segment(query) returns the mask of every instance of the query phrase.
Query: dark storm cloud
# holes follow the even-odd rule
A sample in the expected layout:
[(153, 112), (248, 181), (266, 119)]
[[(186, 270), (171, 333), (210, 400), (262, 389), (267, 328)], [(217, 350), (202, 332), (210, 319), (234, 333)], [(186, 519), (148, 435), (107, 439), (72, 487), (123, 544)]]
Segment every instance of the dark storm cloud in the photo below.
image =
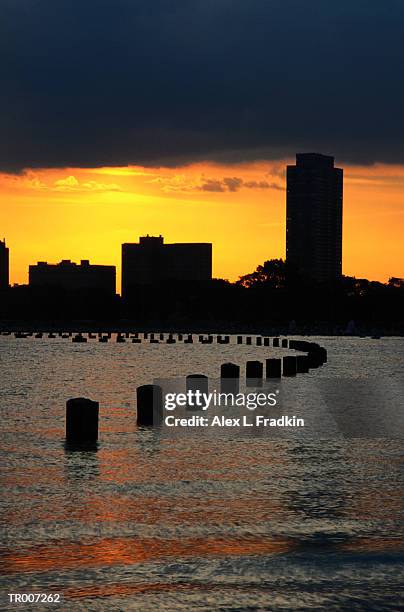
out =
[(404, 162), (404, 74), (404, 3), (400, 0), (340, 0), (336, 2), (314, 0), (0, 0), (1, 93), (0, 98), (0, 169), (16, 172), (25, 167), (180, 164), (197, 160), (236, 161), (280, 158), (300, 150), (315, 150), (335, 154), (340, 162)]
[(196, 189), (198, 190), (212, 192), (223, 192), (227, 190), (225, 185), (221, 180), (213, 179), (206, 179), (202, 184), (201, 186)]
[(266, 181), (245, 181), (239, 177), (225, 177), (222, 179), (205, 178), (200, 186), (194, 188), (199, 191), (220, 192), (238, 192), (241, 188), (256, 189), (267, 189), (271, 188), (281, 190), (284, 188), (275, 183), (269, 183)]

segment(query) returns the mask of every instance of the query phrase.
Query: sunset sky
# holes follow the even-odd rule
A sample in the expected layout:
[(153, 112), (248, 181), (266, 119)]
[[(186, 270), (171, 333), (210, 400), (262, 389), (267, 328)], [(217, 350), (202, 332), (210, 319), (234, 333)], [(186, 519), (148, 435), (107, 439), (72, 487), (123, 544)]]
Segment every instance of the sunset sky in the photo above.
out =
[[(137, 241), (140, 235), (161, 233), (167, 241), (212, 241), (214, 246), (214, 276), (232, 280), (250, 271), (268, 258), (285, 257), (285, 162), (259, 162), (233, 165), (197, 164), (172, 169), (131, 167), (86, 169), (77, 168), (28, 171), (21, 175), (2, 175), (0, 179), (1, 207), (1, 229), (11, 250), (11, 282), (26, 283), (28, 264), (41, 260), (56, 262), (62, 259), (89, 259), (94, 263), (115, 264), (120, 272), (120, 245), (124, 242)], [(385, 281), (390, 276), (401, 276), (404, 270), (403, 240), (404, 230), (404, 167), (379, 165), (371, 167), (350, 166), (345, 169), (343, 270), (345, 274)]]
[(268, 259), (285, 256), (285, 166), (299, 152), (317, 152), (332, 155), (345, 172), (344, 197), (343, 273), (383, 281), (392, 276), (404, 276), (404, 83), (401, 77), (404, 63), (404, 13), (402, 0), (340, 0), (337, 4), (316, 0), (175, 0), (86, 0), (2, 0), (0, 8), (0, 47), (2, 95), (0, 99), (0, 238), (5, 237), (10, 248), (11, 283), (26, 283), (29, 264), (41, 260), (56, 262), (63, 258), (116, 265), (120, 274), (120, 245), (126, 241), (137, 241), (141, 234), (163, 234), (166, 241), (213, 241), (214, 276), (234, 280)]

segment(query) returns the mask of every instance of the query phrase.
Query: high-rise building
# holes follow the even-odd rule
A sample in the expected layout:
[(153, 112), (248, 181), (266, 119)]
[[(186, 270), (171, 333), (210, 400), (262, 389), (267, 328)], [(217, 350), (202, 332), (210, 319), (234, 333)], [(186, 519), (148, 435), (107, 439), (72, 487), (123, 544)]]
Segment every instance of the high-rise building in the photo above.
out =
[(73, 263), (69, 260), (64, 260), (57, 264), (50, 264), (43, 262), (39, 262), (35, 265), (29, 266), (29, 285), (32, 287), (53, 288), (60, 288), (67, 291), (88, 290), (99, 290), (109, 294), (115, 294), (116, 288), (116, 271), (115, 266), (95, 265), (91, 265), (88, 260), (82, 260), (80, 264)]
[(7, 288), (9, 285), (9, 250), (6, 246), (5, 240), (1, 241), (0, 239), (0, 290)]
[(149, 285), (167, 281), (201, 282), (212, 280), (212, 243), (183, 243), (165, 244), (162, 236), (155, 237), (147, 235), (139, 238), (139, 243), (127, 243), (122, 245), (122, 296), (127, 296), (131, 286), (142, 285)]
[(286, 259), (303, 278), (321, 282), (334, 281), (341, 277), (342, 271), (342, 221), (343, 199), (343, 170), (334, 166), (334, 157), (314, 153), (296, 154), (296, 165), (287, 167)]

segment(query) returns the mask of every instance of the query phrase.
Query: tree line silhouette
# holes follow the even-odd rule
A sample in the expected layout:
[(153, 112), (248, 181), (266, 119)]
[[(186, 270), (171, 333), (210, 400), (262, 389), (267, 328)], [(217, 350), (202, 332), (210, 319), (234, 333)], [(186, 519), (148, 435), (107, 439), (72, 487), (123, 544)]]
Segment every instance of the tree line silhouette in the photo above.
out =
[(219, 279), (201, 283), (166, 282), (135, 286), (125, 300), (94, 290), (83, 290), (76, 292), (68, 292), (56, 287), (39, 289), (26, 286), (15, 286), (3, 291), (0, 297), (0, 322), (21, 321), (56, 323), (62, 321), (93, 321), (97, 323), (146, 326), (205, 329), (235, 329), (293, 328), (289, 331), (328, 330), (333, 329), (343, 331), (350, 320), (368, 329), (379, 329), (389, 332), (402, 333), (404, 329), (404, 279), (392, 278), (386, 283), (344, 276), (336, 283), (314, 283), (301, 278), (283, 259), (272, 259), (261, 264), (251, 273), (241, 277), (235, 282)]

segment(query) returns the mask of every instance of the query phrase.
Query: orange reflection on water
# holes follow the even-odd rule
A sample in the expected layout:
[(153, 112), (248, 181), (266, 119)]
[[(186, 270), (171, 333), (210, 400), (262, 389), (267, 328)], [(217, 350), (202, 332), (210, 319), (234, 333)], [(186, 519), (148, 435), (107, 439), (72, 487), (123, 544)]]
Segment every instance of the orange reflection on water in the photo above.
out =
[(145, 538), (141, 539), (125, 538), (105, 539), (95, 543), (88, 544), (69, 542), (56, 542), (52, 544), (33, 547), (22, 551), (6, 550), (2, 553), (0, 567), (4, 574), (39, 571), (63, 570), (116, 565), (131, 565), (137, 563), (157, 561), (168, 558), (242, 556), (277, 554), (288, 552), (292, 549), (293, 545), (289, 540), (265, 536), (231, 538), (221, 537), (215, 538), (211, 537), (183, 538), (181, 540)]

